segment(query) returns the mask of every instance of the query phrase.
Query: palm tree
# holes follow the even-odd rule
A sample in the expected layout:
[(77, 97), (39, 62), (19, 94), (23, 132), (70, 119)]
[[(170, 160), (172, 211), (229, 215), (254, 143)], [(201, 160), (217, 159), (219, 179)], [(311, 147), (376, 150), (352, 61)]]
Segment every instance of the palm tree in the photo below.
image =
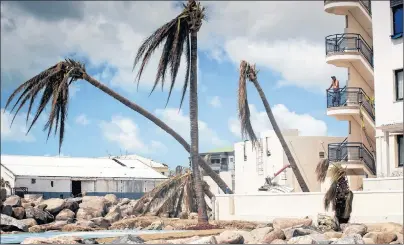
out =
[(137, 75), (138, 84), (144, 69), (153, 52), (164, 42), (164, 45), (157, 71), (156, 78), (151, 94), (160, 82), (162, 87), (164, 86), (165, 76), (169, 66), (170, 68), (171, 82), (168, 95), (167, 104), (174, 86), (181, 61), (182, 55), (185, 54), (186, 60), (186, 74), (181, 96), (180, 108), (189, 84), (190, 90), (190, 101), (189, 105), (190, 111), (191, 160), (191, 164), (198, 203), (198, 224), (207, 223), (208, 219), (204, 197), (200, 171), (198, 165), (199, 158), (198, 115), (197, 80), (197, 34), (202, 24), (204, 17), (204, 8), (194, 0), (189, 0), (180, 14), (159, 28), (145, 40), (138, 50), (134, 63), (133, 68), (141, 61), (140, 68)]
[(250, 112), (247, 98), (247, 94), (246, 81), (247, 79), (253, 83), (257, 90), (263, 102), (267, 114), (273, 128), (280, 142), (295, 176), (303, 192), (309, 192), (309, 189), (304, 179), (288, 146), (283, 136), (277, 123), (264, 93), (257, 79), (257, 75), (258, 71), (255, 69), (255, 65), (249, 65), (246, 61), (242, 60), (240, 64), (239, 88), (238, 95), (238, 103), (239, 117), (241, 124), (241, 132), (243, 137), (247, 136), (251, 140), (253, 145), (257, 147), (258, 141), (257, 136), (255, 135), (250, 119)]
[(346, 171), (340, 164), (333, 164), (330, 168), (328, 159), (321, 159), (316, 168), (317, 180), (321, 183), (325, 181), (327, 174), (329, 175), (331, 180), (331, 184), (329, 188), (324, 197), (324, 207), (327, 211), (331, 203), (332, 210), (335, 212), (335, 217), (339, 224), (348, 222), (352, 211), (353, 193), (350, 189), (347, 178)]
[[(65, 121), (67, 117), (68, 105), (68, 98), (69, 88), (72, 83), (78, 80), (82, 79), (109, 95), (134, 111), (147, 118), (173, 137), (190, 153), (190, 146), (182, 137), (166, 124), (158, 118), (140, 106), (132, 102), (106, 86), (87, 74), (84, 64), (70, 59), (67, 59), (52, 66), (26, 81), (21, 85), (11, 94), (6, 103), (5, 110), (19, 93), (20, 95), (10, 111), (12, 112), (17, 108), (11, 124), (13, 124), (14, 119), (25, 104), (30, 101), (26, 119), (28, 124), (28, 117), (36, 100), (38, 95), (43, 91), (38, 108), (30, 124), (27, 135), (42, 113), (47, 104), (51, 104), (51, 109), (48, 120), (44, 129), (48, 131), (48, 139), (54, 124), (55, 126), (54, 130), (55, 136), (59, 128), (59, 153), (62, 146), (64, 135), (65, 125)], [(217, 183), (220, 188), (224, 191), (228, 188), (226, 183), (212, 170), (201, 156), (198, 162), (204, 171)]]

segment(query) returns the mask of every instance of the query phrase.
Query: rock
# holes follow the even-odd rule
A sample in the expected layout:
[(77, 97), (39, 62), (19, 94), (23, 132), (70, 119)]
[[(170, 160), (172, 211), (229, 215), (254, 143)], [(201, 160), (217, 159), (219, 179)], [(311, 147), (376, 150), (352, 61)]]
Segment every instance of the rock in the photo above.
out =
[(21, 205), (24, 209), (28, 208), (36, 206), (35, 205), (35, 204), (31, 202), (24, 202), (26, 203), (22, 203)]
[(20, 220), (24, 218), (25, 214), (25, 209), (22, 207), (15, 207), (13, 208), (12, 209), (12, 216), (15, 218)]
[(284, 229), (292, 227), (301, 226), (311, 226), (312, 224), (312, 219), (307, 218), (303, 219), (287, 218), (277, 218), (273, 220), (273, 228), (276, 229)]
[(333, 231), (331, 230), (337, 231), (339, 228), (336, 221), (334, 217), (323, 214), (318, 214), (317, 220), (318, 226), (319, 229), (323, 231)]
[(397, 241), (401, 244), (403, 244), (404, 242), (403, 241), (404, 239), (402, 238), (404, 238), (402, 233), (396, 233), (397, 237)]
[(26, 217), (27, 218), (34, 218), (38, 224), (50, 223), (51, 222), (54, 220), (54, 216), (49, 213), (49, 212), (33, 207), (31, 208), (25, 209)]
[(388, 223), (379, 223), (369, 224), (365, 224), (367, 227), (367, 232), (390, 232), (399, 233), (403, 234), (403, 225), (396, 223), (390, 222), (386, 222)]
[(346, 236), (339, 239), (334, 242), (331, 243), (333, 244), (365, 244), (361, 236), (362, 235), (357, 234), (353, 234), (355, 235)]
[(94, 229), (89, 227), (80, 226), (76, 224), (68, 224), (66, 225), (62, 228), (63, 233), (64, 232), (70, 232), (87, 231), (94, 231)]
[(365, 244), (375, 244), (374, 240), (371, 238), (362, 238)]
[(288, 243), (284, 240), (278, 239), (273, 240), (270, 244), (286, 244)]
[(84, 244), (99, 244), (96, 239), (92, 238), (88, 238), (86, 239), (85, 239), (81, 242)]
[(311, 234), (307, 236), (309, 236), (313, 239), (316, 244), (328, 244), (332, 243), (330, 242), (328, 237), (323, 234), (319, 233), (315, 234)]
[(388, 244), (402, 244), (398, 242), (398, 241), (394, 241)]
[(64, 207), (65, 203), (65, 200), (58, 198), (52, 198), (45, 200), (41, 202), (41, 204), (45, 204), (47, 205), (45, 209), (44, 210), (49, 212), (50, 213), (54, 215), (61, 211)]
[(181, 211), (178, 217), (181, 219), (188, 219), (189, 217), (189, 213), (184, 211), (182, 213)]
[(198, 219), (198, 214), (194, 212), (193, 212), (189, 213), (189, 214), (188, 218), (191, 219)]
[(301, 236), (293, 237), (289, 240), (288, 240), (287, 244), (316, 244), (316, 243), (310, 236), (306, 235), (307, 236)]
[(3, 203), (4, 206), (8, 205), (12, 207), (20, 207), (21, 205), (21, 198), (19, 196), (15, 195), (14, 195), (12, 196), (11, 196), (7, 198), (6, 199)]
[(244, 240), (244, 244), (257, 243), (254, 238), (251, 234), (250, 232), (242, 230), (227, 230), (216, 236), (216, 239), (218, 243), (219, 244), (223, 244), (227, 243), (223, 241), (228, 241), (240, 235), (242, 236)]
[(6, 200), (7, 194), (7, 190), (5, 188), (1, 188), (0, 191), (0, 201), (3, 202)]
[(36, 219), (30, 218), (26, 219), (22, 219), (21, 222), (22, 222), (29, 228), (38, 224), (37, 223), (35, 220)]
[(273, 231), (274, 229), (271, 227), (264, 227), (260, 228), (257, 228), (251, 231), (250, 233), (252, 237), (253, 237), (255, 241), (262, 241), (266, 235)]
[(113, 223), (121, 219), (122, 218), (121, 213), (120, 207), (119, 206), (115, 206), (111, 208), (110, 209), (108, 213), (104, 218), (108, 220), (109, 221), (111, 222), (109, 223)]
[(107, 202), (104, 197), (92, 196), (84, 196), (83, 199), (82, 203), (79, 205), (80, 209), (90, 209), (95, 210), (90, 213), (96, 214), (94, 213), (101, 214), (101, 215), (94, 216), (97, 217), (104, 216), (106, 212), (106, 207)]
[(175, 230), (174, 227), (173, 227), (169, 225), (166, 226), (162, 229), (165, 230)]
[(130, 216), (134, 214), (134, 207), (133, 207), (129, 205), (119, 205), (118, 203), (118, 207), (119, 206), (121, 211), (121, 215), (122, 217), (126, 217)]
[(12, 231), (17, 230), (24, 231), (28, 231), (28, 227), (25, 223), (10, 216), (8, 216), (4, 214), (0, 214), (0, 229), (4, 231)]
[(37, 204), (41, 202), (43, 199), (43, 195), (41, 194), (24, 194), (24, 196), (23, 200), (28, 203), (33, 203)]
[(188, 244), (218, 244), (216, 239), (215, 236), (206, 236), (208, 237), (203, 237), (197, 240), (193, 241), (192, 241)]
[(397, 236), (395, 233), (389, 232), (369, 232), (362, 237), (365, 238), (370, 238), (377, 244), (387, 244), (397, 240)]
[(124, 198), (120, 200), (118, 204), (118, 206), (121, 206), (126, 205), (130, 203), (130, 199), (126, 198)]
[(82, 240), (80, 237), (66, 236), (59, 236), (57, 237), (46, 238), (40, 237), (32, 237), (24, 239), (24, 241), (20, 244), (82, 244)]
[(324, 235), (329, 238), (341, 238), (343, 234), (341, 232), (337, 232), (329, 231), (330, 232), (325, 232)]
[(348, 224), (343, 230), (343, 237), (348, 236), (354, 235), (355, 234), (359, 234), (361, 236), (365, 235), (367, 232), (367, 226), (363, 224)]
[(66, 200), (64, 204), (63, 209), (68, 209), (74, 212), (77, 212), (78, 208), (79, 210), (79, 205), (76, 201), (70, 200)]
[(57, 231), (61, 230), (66, 224), (67, 226), (67, 221), (57, 221), (48, 224), (38, 225), (33, 226), (29, 228), (29, 232), (33, 233), (44, 232), (44, 231), (48, 231), (52, 230)]
[(164, 225), (162, 221), (160, 220), (153, 222), (152, 224), (145, 228), (145, 230), (162, 230)]
[(63, 211), (62, 209), (56, 217), (55, 220), (61, 220), (68, 221), (69, 223), (73, 222), (73, 221), (75, 217), (75, 213), (69, 209), (63, 209)]
[(111, 226), (111, 222), (108, 220), (102, 217), (97, 217), (99, 218), (94, 218), (90, 220), (97, 226), (101, 228), (105, 228), (106, 229), (110, 227)]
[(75, 224), (75, 225), (83, 227), (92, 228), (96, 228), (97, 226), (93, 221), (87, 220), (78, 220)]
[(111, 241), (111, 244), (143, 244), (144, 242), (144, 240), (137, 236), (133, 235), (124, 235), (126, 236), (119, 237)]
[(47, 204), (41, 203), (35, 206), (36, 208), (41, 210), (45, 210), (45, 209), (47, 206)]
[(1, 213), (6, 215), (8, 216), (12, 216), (13, 212), (13, 210), (12, 206), (8, 205), (6, 205), (2, 207), (1, 212)]
[(112, 205), (117, 205), (118, 203), (118, 197), (117, 199), (116, 195), (112, 194), (106, 194), (108, 195), (104, 195), (106, 196), (104, 197), (106, 201)]
[(103, 212), (98, 209), (90, 208), (92, 207), (88, 207), (86, 208), (79, 208), (78, 212), (77, 210), (76, 219), (79, 220), (90, 220), (90, 219), (98, 217), (102, 217), (103, 216)]
[(287, 240), (291, 239), (293, 237), (304, 236), (312, 234), (318, 234), (318, 232), (314, 230), (310, 229), (298, 228), (286, 228), (288, 229), (284, 229), (283, 231)]
[(286, 238), (284, 232), (282, 230), (278, 229), (274, 229), (273, 231), (267, 234), (261, 242), (269, 244), (274, 240), (277, 239), (282, 239), (282, 240)]
[(243, 244), (244, 242), (244, 238), (241, 234), (237, 233), (232, 233), (226, 236), (217, 236), (216, 239), (217, 243), (220, 244)]

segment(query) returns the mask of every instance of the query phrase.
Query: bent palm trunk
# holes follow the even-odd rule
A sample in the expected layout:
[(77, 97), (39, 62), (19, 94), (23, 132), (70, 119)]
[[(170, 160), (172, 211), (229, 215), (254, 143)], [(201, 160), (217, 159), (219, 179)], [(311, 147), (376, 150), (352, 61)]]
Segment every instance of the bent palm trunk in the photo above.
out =
[(309, 192), (309, 189), (303, 177), (289, 148), (281, 132), (279, 127), (276, 122), (275, 118), (270, 107), (265, 95), (262, 89), (257, 80), (258, 79), (253, 79), (252, 81), (256, 88), (262, 100), (269, 119), (278, 138), (286, 155), (295, 176), (303, 192)]
[[(147, 118), (163, 130), (169, 134), (173, 137), (190, 153), (190, 145), (182, 137), (166, 124), (158, 118), (140, 106), (130, 101), (98, 81), (87, 74), (84, 74), (83, 79), (85, 80), (94, 86), (112, 97), (136, 112)], [(201, 167), (206, 173), (209, 176), (215, 181), (224, 193), (228, 187), (226, 183), (221, 179), (219, 175), (216, 174), (204, 160), (202, 157), (200, 157), (198, 162)]]

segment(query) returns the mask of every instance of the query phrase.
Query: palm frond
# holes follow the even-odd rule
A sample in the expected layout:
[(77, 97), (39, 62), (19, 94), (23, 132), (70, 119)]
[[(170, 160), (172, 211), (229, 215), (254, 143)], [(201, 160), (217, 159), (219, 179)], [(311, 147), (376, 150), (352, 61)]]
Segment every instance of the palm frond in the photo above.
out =
[(353, 199), (354, 195), (352, 191), (349, 191), (346, 198), (344, 214), (343, 213), (343, 218), (348, 219), (350, 217), (352, 210)]
[(13, 111), (18, 105), (18, 108), (15, 112), (11, 125), (12, 125), (16, 116), (27, 102), (30, 101), (29, 104), (26, 121), (28, 123), (30, 114), (39, 95), (41, 95), (37, 109), (30, 123), (27, 133), (28, 134), (39, 118), (48, 104), (51, 104), (51, 110), (47, 121), (44, 127), (44, 131), (48, 130), (48, 139), (54, 124), (56, 124), (55, 133), (59, 127), (59, 154), (60, 152), (64, 137), (65, 123), (67, 117), (69, 85), (73, 82), (82, 79), (84, 74), (86, 73), (84, 64), (71, 59), (67, 59), (49, 68), (20, 85), (10, 96), (7, 101), (5, 108), (7, 108), (14, 99), (16, 95), (20, 94), (11, 111)]
[(317, 165), (315, 172), (316, 173), (317, 181), (321, 182), (320, 183), (324, 182), (327, 175), (328, 170), (329, 166), (329, 160), (327, 159), (321, 159)]
[(326, 193), (324, 197), (324, 206), (325, 210), (329, 210), (328, 209), (331, 202), (333, 205), (333, 209), (335, 209), (335, 205), (337, 193), (337, 182), (332, 182), (331, 186), (330, 187)]
[(343, 168), (341, 164), (337, 163), (338, 164), (334, 164), (329, 171), (330, 171), (330, 175), (332, 183), (333, 182), (338, 182), (340, 179), (345, 177), (346, 176), (346, 172), (344, 168)]

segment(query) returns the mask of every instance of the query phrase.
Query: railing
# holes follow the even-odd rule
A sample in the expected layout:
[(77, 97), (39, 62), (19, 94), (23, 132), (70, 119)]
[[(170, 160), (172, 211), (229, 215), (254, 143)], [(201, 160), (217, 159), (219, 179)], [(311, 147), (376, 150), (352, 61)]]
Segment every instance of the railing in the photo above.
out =
[(370, 170), (376, 175), (376, 171), (375, 162), (373, 155), (362, 143), (350, 142), (345, 141), (341, 143), (333, 143), (328, 145), (328, 157), (329, 161), (334, 162), (339, 162), (344, 161), (346, 162), (351, 160), (363, 161)]
[(18, 195), (16, 196), (24, 197), (24, 194), (28, 194), (28, 188), (26, 187), (15, 187), (11, 189), (11, 195)]
[(361, 53), (373, 68), (373, 50), (366, 42), (360, 34), (348, 33), (342, 34), (335, 34), (327, 36), (325, 39), (326, 55), (337, 53), (341, 53), (346, 52), (353, 51)]
[[(371, 0), (359, 0), (359, 2), (368, 12), (370, 16), (371, 14)], [(324, 4), (330, 3), (333, 2), (343, 2), (341, 1), (348, 2), (358, 2), (354, 0), (348, 1), (350, 0), (324, 0)]]
[(343, 87), (345, 88), (333, 89), (333, 88), (326, 90), (327, 94), (327, 108), (336, 107), (341, 107), (354, 105), (358, 105), (358, 106), (362, 105), (365, 110), (374, 121), (375, 119), (375, 115), (374, 110), (375, 112), (374, 103), (370, 99), (370, 97), (364, 92), (362, 88), (354, 87)]

